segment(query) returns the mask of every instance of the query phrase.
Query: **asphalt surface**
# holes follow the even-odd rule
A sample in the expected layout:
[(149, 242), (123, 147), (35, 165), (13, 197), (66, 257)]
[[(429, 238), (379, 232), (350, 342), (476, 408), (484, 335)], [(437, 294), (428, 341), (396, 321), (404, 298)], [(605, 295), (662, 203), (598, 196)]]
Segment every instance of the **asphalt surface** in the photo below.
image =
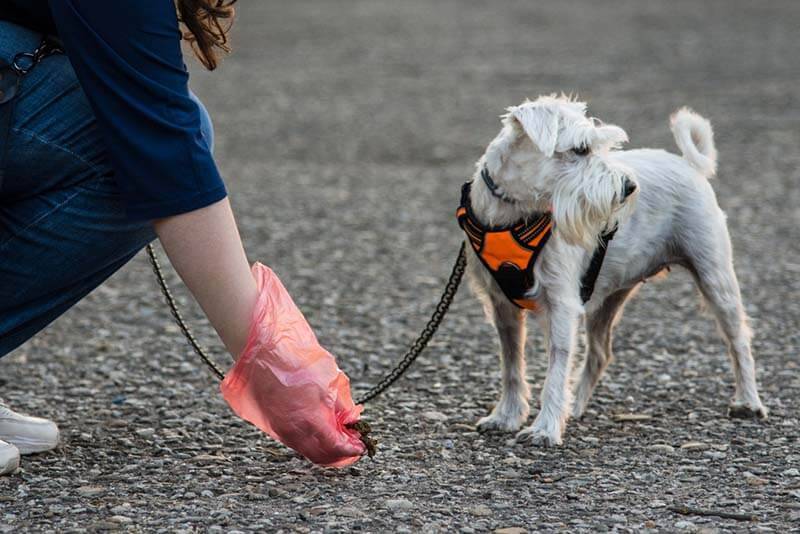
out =
[[(614, 345), (617, 358), (598, 387), (585, 418), (570, 422), (563, 447), (546, 451), (512, 443), (509, 437), (476, 434), (473, 424), (490, 410), (499, 386), (496, 339), (474, 298), (463, 287), (437, 338), (404, 380), (364, 412), (381, 441), (378, 456), (341, 471), (317, 469), (232, 416), (214, 382), (171, 324), (143, 253), (50, 328), (1, 362), (2, 397), (19, 410), (55, 419), (62, 429), (63, 444), (54, 452), (24, 458), (21, 471), (0, 480), (0, 532), (110, 530), (153, 531), (484, 531), (516, 527), (530, 531), (750, 530), (783, 532), (800, 529), (800, 374), (798, 357), (800, 314), (800, 72), (797, 1), (537, 2), (317, 0), (296, 2), (242, 2), (233, 40), (236, 52), (211, 75), (193, 65), (193, 87), (211, 111), (217, 129), (217, 153), (251, 258), (272, 265), (360, 393), (384, 374), (425, 323), (449, 272), (461, 237), (453, 216), (460, 184), (497, 130), (504, 107), (547, 92), (574, 92), (589, 101), (591, 114), (626, 128), (632, 145), (674, 149), (666, 118), (685, 104), (713, 120), (721, 168), (714, 187), (729, 219), (744, 298), (755, 334), (753, 344), (762, 396), (772, 415), (767, 422), (730, 420), (725, 414), (733, 383), (724, 346), (685, 272), (674, 271), (666, 281), (648, 285), (627, 308)], [(540, 332), (530, 328), (529, 376), (537, 396), (546, 365)], [(183, 289), (175, 288), (200, 337), (223, 361), (220, 346)], [(674, 505), (754, 517), (750, 520), (678, 514)], [(618, 414), (639, 414), (639, 420), (619, 421)]]

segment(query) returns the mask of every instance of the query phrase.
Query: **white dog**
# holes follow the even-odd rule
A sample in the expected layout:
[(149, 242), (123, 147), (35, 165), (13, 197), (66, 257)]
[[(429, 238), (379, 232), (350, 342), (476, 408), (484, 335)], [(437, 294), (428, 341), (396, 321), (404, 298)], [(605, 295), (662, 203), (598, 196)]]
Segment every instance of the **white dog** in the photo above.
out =
[[(541, 395), (541, 409), (532, 425), (516, 434), (518, 440), (546, 446), (560, 445), (567, 418), (581, 416), (600, 377), (612, 359), (612, 332), (626, 302), (646, 279), (676, 264), (689, 270), (724, 333), (735, 375), (735, 395), (730, 406), (730, 416), (767, 416), (759, 397), (750, 347), (750, 335), (733, 266), (730, 239), (723, 214), (708, 179), (716, 173), (716, 154), (710, 122), (685, 108), (672, 116), (671, 127), (682, 157), (656, 149), (617, 150), (628, 138), (623, 129), (586, 117), (586, 105), (566, 97), (548, 96), (507, 109), (502, 129), (477, 164), (478, 169), (465, 195), (473, 217), (485, 228), (505, 228), (549, 213), (553, 231), (533, 263), (533, 283), (523, 297), (533, 302), (547, 338), (549, 364)], [(525, 374), (525, 309), (511, 301), (478, 254), (468, 253), (468, 270), (473, 285), (498, 333), (501, 345), (502, 393), (492, 413), (477, 423), (480, 431), (517, 431), (528, 418), (530, 393)], [(599, 236), (616, 228), (587, 303), (581, 297), (581, 283), (596, 251), (604, 242)], [(573, 400), (569, 378), (580, 318), (584, 318), (587, 351)]]

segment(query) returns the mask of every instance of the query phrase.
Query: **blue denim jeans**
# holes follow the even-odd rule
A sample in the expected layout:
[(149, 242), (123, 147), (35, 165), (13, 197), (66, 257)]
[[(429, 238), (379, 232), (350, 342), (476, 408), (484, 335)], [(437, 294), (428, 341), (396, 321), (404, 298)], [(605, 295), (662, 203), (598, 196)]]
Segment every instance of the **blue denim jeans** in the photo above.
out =
[[(66, 57), (55, 55), (46, 58), (22, 80), (8, 142), (4, 181), (0, 187), (0, 358), (16, 348), (50, 323), (99, 285), (127, 262), (155, 237), (151, 223), (127, 220), (115, 174), (89, 104)], [(17, 52), (34, 50), (43, 36), (18, 26), (0, 20), (0, 58), (9, 63)], [(208, 143), (213, 145), (213, 132), (208, 114), (201, 105), (204, 117), (203, 134)]]

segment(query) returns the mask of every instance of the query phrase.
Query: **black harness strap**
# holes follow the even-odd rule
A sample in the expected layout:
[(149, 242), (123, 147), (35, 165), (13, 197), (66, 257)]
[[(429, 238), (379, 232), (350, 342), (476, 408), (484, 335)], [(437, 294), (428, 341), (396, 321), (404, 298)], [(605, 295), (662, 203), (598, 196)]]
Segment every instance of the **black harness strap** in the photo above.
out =
[(601, 235), (600, 244), (596, 249), (592, 257), (589, 265), (581, 280), (580, 295), (584, 304), (590, 300), (606, 254), (609, 243), (613, 238), (616, 232), (616, 228)]

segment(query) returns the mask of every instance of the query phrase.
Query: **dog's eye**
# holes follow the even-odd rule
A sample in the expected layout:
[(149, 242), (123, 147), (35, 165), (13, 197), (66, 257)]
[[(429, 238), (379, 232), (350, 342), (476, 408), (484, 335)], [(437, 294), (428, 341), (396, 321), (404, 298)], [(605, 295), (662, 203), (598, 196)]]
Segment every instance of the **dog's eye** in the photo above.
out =
[(581, 156), (585, 156), (589, 154), (591, 149), (587, 146), (582, 146), (580, 147), (576, 147), (572, 149), (572, 152), (576, 155)]

